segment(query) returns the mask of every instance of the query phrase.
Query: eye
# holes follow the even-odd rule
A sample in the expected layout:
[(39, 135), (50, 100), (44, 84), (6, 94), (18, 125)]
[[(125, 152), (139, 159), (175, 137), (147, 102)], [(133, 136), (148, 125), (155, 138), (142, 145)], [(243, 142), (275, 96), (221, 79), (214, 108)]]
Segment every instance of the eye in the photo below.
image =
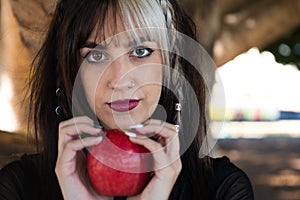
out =
[(143, 47), (139, 47), (135, 49), (131, 52), (130, 56), (132, 57), (143, 58), (151, 55), (151, 54), (155, 51), (150, 48)]
[(92, 50), (84, 57), (82, 58), (86, 59), (89, 63), (97, 63), (102, 61), (106, 59), (106, 56), (100, 51), (96, 50)]

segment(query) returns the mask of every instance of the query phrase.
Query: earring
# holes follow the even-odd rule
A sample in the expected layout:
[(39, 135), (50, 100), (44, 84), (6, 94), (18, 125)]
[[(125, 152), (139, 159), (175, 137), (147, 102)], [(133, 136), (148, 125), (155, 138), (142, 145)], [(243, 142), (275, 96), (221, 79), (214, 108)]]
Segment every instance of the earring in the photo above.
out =
[[(61, 108), (59, 105), (55, 108), (55, 112), (57, 116), (60, 116), (61, 114)], [(61, 95), (61, 89), (59, 88), (57, 88), (55, 92), (55, 93), (57, 97), (59, 103), (59, 98)]]
[(61, 114), (61, 110), (60, 106), (58, 106), (55, 108), (55, 112), (57, 116), (60, 116)]
[(176, 127), (176, 132), (179, 132), (180, 128), (181, 118), (181, 105), (180, 103), (176, 103), (175, 105), (175, 109), (177, 113), (176, 114), (176, 122), (175, 129)]
[(57, 88), (55, 92), (57, 97), (59, 97), (61, 93), (61, 89), (59, 88)]

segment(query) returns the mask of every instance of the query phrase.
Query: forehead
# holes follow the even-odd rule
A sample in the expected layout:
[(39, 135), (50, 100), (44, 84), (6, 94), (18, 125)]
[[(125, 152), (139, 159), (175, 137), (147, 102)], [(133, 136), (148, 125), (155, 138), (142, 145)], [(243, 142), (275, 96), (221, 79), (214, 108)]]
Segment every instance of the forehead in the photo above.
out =
[(110, 38), (119, 34), (119, 35), (123, 35), (125, 34), (121, 34), (125, 32), (125, 26), (121, 17), (118, 13), (113, 13), (112, 11), (108, 11), (107, 13), (104, 21), (103, 24), (97, 23), (92, 32), (88, 38), (88, 40), (93, 41), (97, 42), (95, 43), (100, 43), (104, 41), (105, 39)]
[(125, 16), (128, 17), (132, 20), (129, 26), (128, 19), (123, 19), (125, 18), (124, 14), (123, 17), (117, 10), (109, 9), (106, 14), (106, 16), (103, 22), (96, 25), (86, 41), (97, 43), (95, 44), (101, 44), (105, 43), (106, 45), (112, 43), (115, 45), (120, 45), (120, 43), (141, 43), (145, 41), (152, 41), (156, 40), (154, 35), (158, 36), (157, 31), (152, 28), (145, 26), (138, 25), (132, 16)]

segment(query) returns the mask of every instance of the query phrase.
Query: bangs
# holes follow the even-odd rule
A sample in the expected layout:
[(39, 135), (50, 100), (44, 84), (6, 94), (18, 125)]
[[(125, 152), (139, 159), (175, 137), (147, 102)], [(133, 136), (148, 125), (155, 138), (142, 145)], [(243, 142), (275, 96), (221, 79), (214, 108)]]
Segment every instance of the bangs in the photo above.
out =
[(119, 0), (120, 14), (122, 17), (123, 21), (126, 31), (129, 31), (133, 39), (138, 41), (140, 35), (141, 35), (151, 40), (160, 41), (167, 41), (165, 32), (166, 27), (165, 18), (161, 7), (157, 1), (150, 2), (147, 0)]
[(140, 42), (140, 36), (146, 37), (150, 41), (155, 41), (158, 45), (162, 53), (163, 63), (168, 64), (169, 56), (168, 52), (170, 48), (167, 36), (168, 36), (166, 26), (166, 22), (164, 14), (160, 4), (157, 0), (151, 0), (153, 1), (145, 0), (119, 0), (120, 13), (122, 16), (124, 25), (126, 30), (129, 31), (130, 35), (135, 41)]
[[(96, 29), (97, 34), (95, 40), (98, 38), (102, 41), (106, 41), (105, 34), (106, 28), (110, 29), (113, 35), (118, 35), (117, 26), (117, 18), (120, 17), (125, 30), (126, 34), (129, 38), (137, 43), (141, 43), (145, 40), (150, 41), (155, 41), (160, 49), (167, 52), (169, 49), (168, 35), (167, 33), (165, 17), (162, 10), (161, 6), (158, 1), (154, 0), (151, 1), (147, 0), (119, 0), (117, 1), (110, 1), (106, 7), (105, 13), (98, 14), (99, 18), (98, 25)], [(166, 54), (162, 52), (164, 63), (166, 63), (168, 59)], [(110, 24), (107, 24), (106, 21), (108, 18), (112, 19)]]

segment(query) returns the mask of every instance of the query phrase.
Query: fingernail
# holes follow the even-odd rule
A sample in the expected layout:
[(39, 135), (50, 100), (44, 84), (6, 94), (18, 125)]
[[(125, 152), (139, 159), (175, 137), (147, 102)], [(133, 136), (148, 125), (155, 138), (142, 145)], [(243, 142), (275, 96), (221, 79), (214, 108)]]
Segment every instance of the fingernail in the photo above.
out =
[(99, 132), (99, 134), (97, 135), (93, 135), (85, 133), (80, 134), (80, 136), (78, 136), (82, 139), (90, 137), (99, 138), (97, 137), (102, 137), (106, 135), (104, 132)]
[(102, 137), (106, 136), (106, 133), (102, 132), (95, 137)]
[(101, 134), (99, 135), (94, 137), (93, 139), (93, 141), (94, 139), (97, 144), (101, 142), (102, 141), (104, 137), (103, 136), (105, 135)]
[(136, 125), (132, 125), (127, 128), (131, 129), (136, 129), (144, 127), (144, 124), (134, 124)]
[(102, 126), (98, 124), (94, 124), (94, 126), (92, 127), (99, 129), (103, 129), (103, 126)]
[(78, 136), (82, 139), (89, 137), (89, 134), (83, 133)]
[(94, 138), (100, 141), (104, 140), (103, 139), (103, 135), (99, 135)]
[(124, 131), (124, 133), (128, 136), (134, 138), (138, 136), (135, 134), (135, 133), (127, 131)]

